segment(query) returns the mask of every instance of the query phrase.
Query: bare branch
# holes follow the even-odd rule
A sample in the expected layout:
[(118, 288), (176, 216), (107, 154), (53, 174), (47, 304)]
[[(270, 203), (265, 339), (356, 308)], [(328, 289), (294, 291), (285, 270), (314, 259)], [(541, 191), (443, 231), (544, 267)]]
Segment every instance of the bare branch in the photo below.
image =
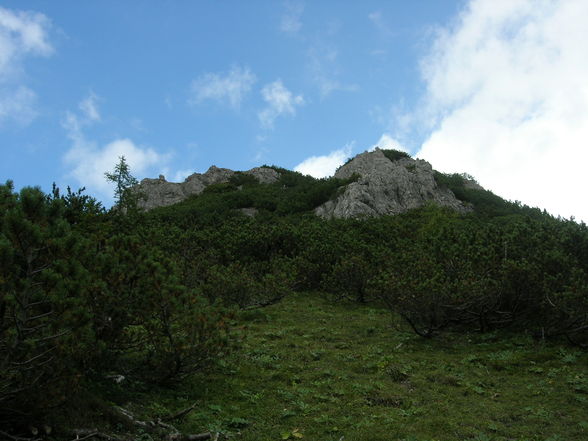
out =
[(73, 441), (79, 441), (87, 439), (94, 437), (108, 441), (124, 441), (123, 439), (116, 437), (100, 432), (96, 429), (76, 429), (71, 432), (76, 437)]
[(173, 434), (169, 436), (168, 435), (168, 440), (171, 441), (199, 441), (208, 440), (212, 438), (212, 434), (209, 432), (205, 432), (207, 433), (195, 434)]
[(194, 410), (197, 404), (195, 402), (194, 404), (187, 408), (178, 412), (175, 414), (171, 415), (161, 418), (161, 421), (172, 421), (180, 418), (188, 414), (193, 410)]
[(40, 438), (28, 438), (16, 436), (0, 430), (0, 435), (4, 437), (13, 441), (41, 441)]

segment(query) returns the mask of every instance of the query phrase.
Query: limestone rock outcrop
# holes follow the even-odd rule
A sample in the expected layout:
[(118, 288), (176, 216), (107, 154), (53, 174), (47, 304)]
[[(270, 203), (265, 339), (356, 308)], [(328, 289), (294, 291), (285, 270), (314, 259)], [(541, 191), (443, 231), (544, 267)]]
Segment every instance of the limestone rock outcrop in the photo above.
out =
[[(156, 179), (144, 178), (135, 189), (143, 195), (139, 202), (139, 207), (146, 210), (150, 210), (157, 207), (168, 206), (179, 202), (193, 195), (197, 195), (203, 192), (206, 187), (213, 184), (226, 183), (236, 172), (229, 169), (211, 166), (204, 174), (195, 173), (187, 177), (184, 182), (180, 183), (168, 182), (162, 174)], [(275, 182), (279, 179), (280, 175), (276, 170), (268, 167), (256, 167), (243, 173), (253, 175), (261, 183), (271, 183)]]
[(314, 213), (324, 218), (356, 218), (398, 214), (424, 205), (429, 202), (448, 207), (461, 212), (472, 210), (455, 197), (451, 190), (439, 187), (436, 182), (431, 164), (423, 160), (406, 157), (391, 161), (380, 149), (358, 155), (349, 162), (338, 169), (334, 177), (345, 179), (355, 174), (360, 176), (356, 182), (348, 184), (342, 193), (336, 198), (316, 208)]
[[(358, 174), (358, 179), (344, 187), (336, 198), (325, 203), (315, 209), (315, 214), (324, 218), (357, 218), (399, 214), (422, 206), (430, 202), (462, 212), (471, 211), (471, 208), (456, 198), (452, 191), (437, 184), (432, 166), (426, 161), (397, 155), (390, 159), (389, 152), (376, 149), (358, 155), (337, 170), (334, 176), (344, 180)], [(210, 185), (228, 182), (236, 172), (229, 169), (212, 166), (204, 173), (194, 173), (180, 183), (168, 182), (162, 174), (156, 179), (144, 178), (135, 189), (143, 195), (138, 205), (146, 210), (178, 203), (191, 196), (200, 194)], [(277, 182), (281, 174), (271, 167), (257, 167), (242, 173), (253, 175), (261, 184), (269, 184)], [(464, 183), (468, 188), (483, 189), (475, 181), (466, 179)], [(250, 216), (256, 215), (253, 210), (247, 209), (244, 214)]]

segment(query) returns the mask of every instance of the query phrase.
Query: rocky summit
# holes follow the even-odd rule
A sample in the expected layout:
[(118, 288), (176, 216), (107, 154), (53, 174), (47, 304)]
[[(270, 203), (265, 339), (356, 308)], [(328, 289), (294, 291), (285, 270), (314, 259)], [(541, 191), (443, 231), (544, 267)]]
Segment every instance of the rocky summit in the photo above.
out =
[[(224, 168), (220, 168), (213, 165), (203, 174), (195, 173), (187, 177), (184, 182), (180, 183), (168, 182), (162, 174), (156, 179), (146, 178), (142, 180), (136, 189), (142, 196), (139, 201), (139, 207), (146, 210), (175, 204), (191, 196), (200, 194), (208, 186), (213, 184), (226, 183), (237, 172)], [(279, 173), (273, 169), (268, 167), (257, 167), (242, 173), (254, 176), (260, 183), (269, 184), (276, 182), (279, 178)]]
[[(424, 205), (429, 202), (448, 207), (461, 212), (471, 211), (471, 208), (463, 204), (449, 189), (438, 186), (431, 164), (423, 160), (415, 159), (395, 151), (376, 150), (360, 154), (338, 169), (334, 176), (338, 178), (345, 179), (358, 175), (357, 181), (348, 184), (342, 193), (333, 200), (328, 201), (315, 209), (315, 213), (324, 218), (355, 218), (398, 214)], [(385, 154), (392, 151), (395, 155)]]
[[(462, 212), (472, 211), (470, 207), (456, 198), (453, 192), (445, 186), (440, 186), (435, 178), (435, 172), (430, 164), (424, 160), (414, 159), (402, 151), (376, 149), (358, 155), (337, 170), (333, 177), (352, 182), (340, 188), (337, 196), (314, 209), (315, 214), (323, 218), (357, 218), (399, 214), (422, 206), (430, 202)], [(143, 179), (136, 188), (143, 196), (138, 205), (146, 210), (178, 203), (191, 196), (201, 194), (208, 185), (228, 182), (237, 172), (224, 168), (212, 166), (203, 174), (195, 173), (189, 176), (181, 183), (168, 182), (161, 174), (158, 179)], [(262, 166), (243, 172), (253, 176), (262, 184), (273, 184), (278, 182), (281, 174), (273, 168)], [(475, 182), (465, 179), (464, 184), (471, 188), (482, 189)], [(256, 212), (249, 210), (245, 214), (253, 217)]]

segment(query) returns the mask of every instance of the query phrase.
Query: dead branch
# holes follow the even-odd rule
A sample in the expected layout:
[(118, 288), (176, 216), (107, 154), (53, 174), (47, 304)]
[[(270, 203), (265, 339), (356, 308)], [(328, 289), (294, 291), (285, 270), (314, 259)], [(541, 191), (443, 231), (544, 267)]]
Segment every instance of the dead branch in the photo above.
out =
[(80, 441), (88, 439), (93, 438), (93, 437), (108, 441), (124, 441), (123, 439), (119, 438), (100, 432), (96, 429), (76, 429), (71, 432), (75, 437), (74, 441)]
[(37, 316), (29, 317), (28, 316), (27, 321), (31, 321), (36, 320), (47, 317), (54, 314), (54, 311), (52, 310), (45, 313), (38, 314)]
[(159, 420), (164, 421), (172, 421), (181, 418), (189, 413), (196, 408), (196, 403), (194, 403), (194, 404), (187, 408), (178, 412), (175, 414), (164, 417)]
[(168, 441), (199, 441), (208, 440), (212, 438), (212, 434), (209, 432), (199, 434), (173, 434), (168, 436)]
[(61, 337), (67, 334), (72, 331), (67, 330), (65, 331), (63, 331), (57, 334), (52, 335), (41, 338), (33, 339), (34, 342), (42, 342)]
[(135, 425), (141, 427), (145, 429), (153, 428), (154, 425), (144, 421), (139, 420), (129, 411), (121, 407), (116, 407), (116, 410), (122, 415), (133, 425)]
[(129, 411), (123, 408), (119, 407), (117, 409), (130, 423), (143, 429), (150, 432), (155, 432), (159, 427), (169, 431), (167, 438), (170, 441), (198, 441), (211, 439), (213, 435), (209, 432), (198, 434), (184, 434), (172, 425), (163, 421), (170, 421), (181, 417), (192, 411), (196, 407), (196, 403), (188, 408), (177, 413), (164, 418), (158, 418), (157, 420), (147, 421), (142, 421), (138, 419)]
[(29, 438), (16, 436), (0, 430), (0, 435), (6, 438), (7, 439), (14, 441), (42, 441), (38, 438)]
[(52, 347), (47, 350), (23, 362), (12, 362), (11, 365), (14, 366), (24, 366), (32, 363), (36, 360), (46, 355), (50, 352), (57, 348), (53, 347)]
[(81, 438), (78, 434), (75, 439), (77, 441), (82, 441), (99, 435), (99, 432), (95, 431), (92, 432), (84, 436), (81, 436)]
[(246, 311), (263, 308), (277, 303), (287, 296), (287, 294), (282, 294), (284, 295), (279, 295), (268, 300), (252, 304), (241, 308), (242, 310)]

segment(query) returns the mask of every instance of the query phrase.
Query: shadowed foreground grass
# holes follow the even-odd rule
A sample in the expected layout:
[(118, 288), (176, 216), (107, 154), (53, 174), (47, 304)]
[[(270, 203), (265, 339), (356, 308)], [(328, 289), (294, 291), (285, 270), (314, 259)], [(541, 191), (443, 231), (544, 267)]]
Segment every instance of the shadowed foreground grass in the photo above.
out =
[(184, 429), (191, 432), (219, 431), (244, 441), (299, 439), (316, 440), (431, 440), (588, 440), (588, 355), (570, 347), (539, 343), (525, 337), (500, 334), (447, 335), (430, 342), (414, 335), (385, 310), (353, 304), (328, 302), (317, 295), (292, 296), (275, 306), (242, 314), (242, 323), (247, 331), (240, 363), (223, 362), (221, 371), (205, 380), (197, 378), (177, 391), (153, 391), (142, 399), (152, 412), (166, 413), (198, 401), (199, 407), (185, 420)]

